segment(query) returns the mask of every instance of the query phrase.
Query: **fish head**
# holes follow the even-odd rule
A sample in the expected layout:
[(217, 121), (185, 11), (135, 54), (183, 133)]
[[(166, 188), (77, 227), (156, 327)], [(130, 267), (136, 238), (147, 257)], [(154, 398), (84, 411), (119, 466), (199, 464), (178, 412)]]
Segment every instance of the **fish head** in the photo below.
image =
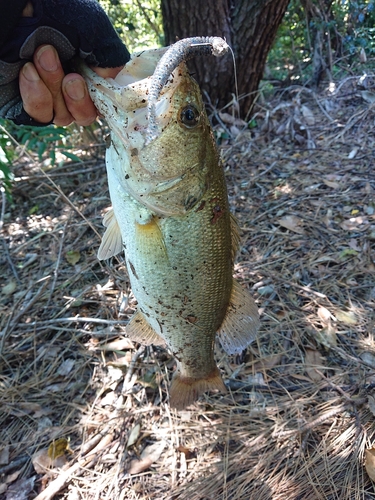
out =
[[(210, 124), (206, 113), (199, 86), (189, 74), (185, 63), (181, 63), (173, 72), (161, 91), (155, 106), (155, 114), (158, 132), (153, 139), (149, 141), (149, 130), (148, 99), (153, 71), (164, 50), (146, 51), (132, 60), (136, 66), (129, 63), (114, 80), (105, 80), (92, 74), (88, 80), (90, 91), (94, 102), (107, 121), (112, 132), (110, 145), (107, 151), (107, 161), (116, 174), (116, 181), (121, 188), (154, 213), (161, 216), (181, 215), (192, 209), (201, 199), (210, 183), (213, 155), (215, 160), (218, 155)], [(144, 76), (149, 71), (150, 77)]]

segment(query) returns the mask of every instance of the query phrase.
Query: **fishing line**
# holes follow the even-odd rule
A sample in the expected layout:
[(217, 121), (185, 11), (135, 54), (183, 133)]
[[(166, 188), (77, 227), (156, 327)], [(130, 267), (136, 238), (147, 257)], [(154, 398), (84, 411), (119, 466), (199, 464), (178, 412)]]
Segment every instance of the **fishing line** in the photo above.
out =
[(234, 52), (230, 46), (228, 45), (229, 50), (231, 53), (233, 62), (234, 70), (234, 79), (235, 89), (235, 93), (237, 104), (234, 108), (236, 112), (238, 118), (240, 117), (239, 108), (239, 97), (238, 86), (237, 73), (237, 69), (235, 57)]

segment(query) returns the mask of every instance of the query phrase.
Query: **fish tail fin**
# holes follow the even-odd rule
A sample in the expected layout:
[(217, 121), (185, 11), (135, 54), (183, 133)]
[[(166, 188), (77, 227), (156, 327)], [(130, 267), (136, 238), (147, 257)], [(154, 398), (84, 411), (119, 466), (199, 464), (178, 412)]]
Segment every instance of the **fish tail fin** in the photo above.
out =
[(216, 366), (213, 371), (205, 378), (198, 379), (190, 377), (186, 377), (177, 372), (173, 377), (170, 388), (170, 406), (178, 410), (182, 410), (196, 401), (202, 393), (211, 390), (217, 390), (221, 392), (226, 392), (227, 390), (221, 377), (219, 369)]

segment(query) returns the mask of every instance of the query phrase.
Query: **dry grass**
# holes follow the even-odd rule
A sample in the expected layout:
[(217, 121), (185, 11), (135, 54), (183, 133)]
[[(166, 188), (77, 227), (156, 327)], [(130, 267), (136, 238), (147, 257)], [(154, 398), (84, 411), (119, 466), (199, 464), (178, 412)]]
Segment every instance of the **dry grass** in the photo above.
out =
[[(167, 392), (174, 361), (164, 350), (139, 348), (123, 338), (124, 326), (135, 308), (122, 259), (112, 261), (111, 268), (96, 259), (103, 210), (109, 205), (102, 149), (87, 149), (83, 165), (66, 164), (43, 173), (36, 159), (21, 155), (15, 166), (14, 206), (3, 206), (1, 272), (0, 377), (0, 498), (116, 499), (257, 500), (364, 500), (375, 498), (375, 489), (364, 468), (364, 451), (374, 443), (375, 331), (374, 242), (375, 238), (374, 105), (357, 91), (355, 78), (343, 81), (336, 94), (315, 94), (297, 87), (270, 103), (259, 104), (256, 116), (258, 126), (222, 143), (231, 204), (243, 231), (241, 250), (235, 270), (237, 277), (251, 289), (261, 311), (262, 326), (258, 342), (240, 357), (230, 358), (217, 348), (217, 358), (230, 390), (227, 395), (206, 396), (189, 411), (177, 413), (169, 409)], [(35, 455), (59, 438), (69, 439), (71, 452), (65, 451), (61, 465), (53, 464), (43, 473), (34, 471)], [(223, 125), (216, 128), (219, 135), (230, 126), (223, 115)], [(18, 487), (21, 494), (11, 497), (11, 491)]]

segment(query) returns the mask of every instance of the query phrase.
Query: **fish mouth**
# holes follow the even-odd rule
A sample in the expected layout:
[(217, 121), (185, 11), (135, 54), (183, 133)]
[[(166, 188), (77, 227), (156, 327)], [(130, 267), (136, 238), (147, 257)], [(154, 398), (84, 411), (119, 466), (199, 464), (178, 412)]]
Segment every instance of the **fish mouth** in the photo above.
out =
[[(209, 126), (199, 88), (190, 76), (184, 63), (173, 70), (154, 96), (150, 96), (154, 79), (154, 74), (167, 50), (162, 48), (131, 55), (131, 60), (114, 79), (103, 79), (87, 67), (82, 70), (92, 98), (99, 111), (105, 118), (111, 130), (111, 142), (107, 150), (107, 170), (110, 164), (119, 190), (125, 192), (154, 213), (160, 216), (183, 215), (194, 207), (201, 199), (209, 184), (206, 152), (210, 142)], [(150, 141), (149, 135), (150, 103), (151, 98), (157, 124), (157, 136)]]

